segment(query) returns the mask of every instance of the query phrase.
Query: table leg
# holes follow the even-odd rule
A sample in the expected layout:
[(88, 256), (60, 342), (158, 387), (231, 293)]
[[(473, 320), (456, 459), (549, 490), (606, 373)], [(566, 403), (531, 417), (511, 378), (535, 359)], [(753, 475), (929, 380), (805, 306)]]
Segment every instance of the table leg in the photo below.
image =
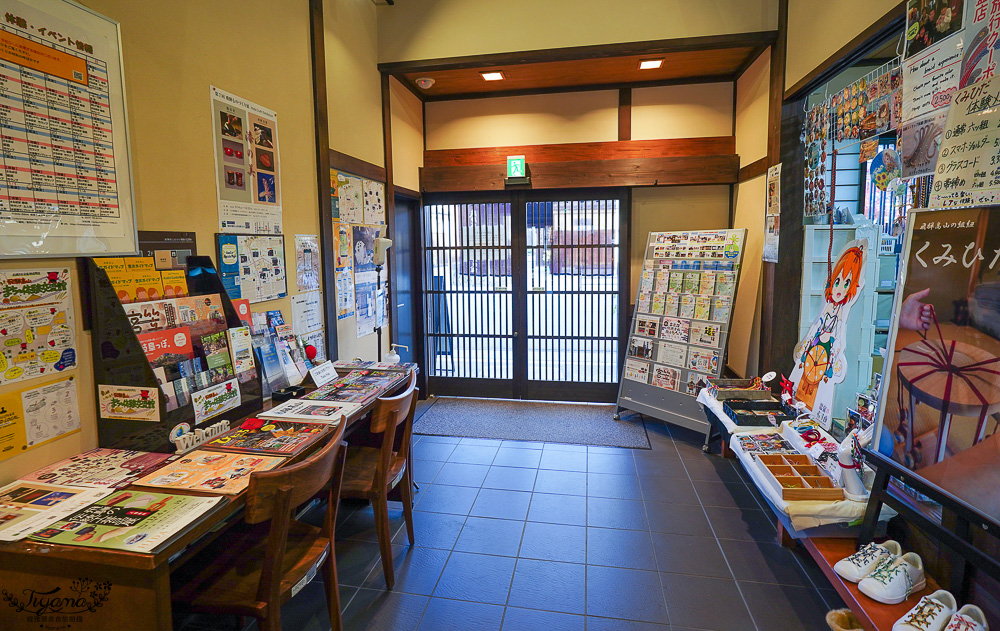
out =
[(910, 389), (909, 396), (910, 404), (908, 424), (906, 435), (906, 445), (905, 447), (906, 453), (915, 459), (914, 449), (915, 435), (915, 413), (917, 404), (917, 400)]
[(946, 411), (942, 409), (939, 425), (937, 450), (935, 463), (942, 461), (946, 454), (947, 441), (950, 430), (952, 415)]
[(795, 547), (796, 543), (794, 538), (788, 533), (780, 519), (776, 523), (777, 535), (777, 542), (783, 547), (790, 548)]

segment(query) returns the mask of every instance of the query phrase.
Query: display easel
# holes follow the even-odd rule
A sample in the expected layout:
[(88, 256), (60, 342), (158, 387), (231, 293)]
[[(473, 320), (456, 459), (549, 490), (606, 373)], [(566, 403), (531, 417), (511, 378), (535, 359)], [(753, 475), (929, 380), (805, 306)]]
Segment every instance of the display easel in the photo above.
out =
[[(746, 237), (746, 229), (728, 230), (668, 232), (651, 232), (648, 237), (643, 266), (644, 272), (667, 269), (693, 273), (703, 271), (725, 271), (704, 268), (705, 264), (732, 263), (734, 277), (732, 289), (728, 294), (730, 301), (729, 314), (723, 319), (709, 319), (659, 313), (654, 308), (645, 306), (642, 294), (655, 295), (656, 286), (644, 290), (644, 281), (640, 283), (627, 344), (638, 336), (657, 344), (670, 341), (658, 335), (654, 338), (639, 331), (638, 322), (640, 318), (657, 320), (661, 327), (666, 319), (685, 320), (689, 325), (710, 323), (720, 326), (719, 340), (715, 346), (686, 343), (676, 343), (686, 347), (684, 366), (639, 358), (640, 362), (647, 364), (651, 374), (659, 364), (679, 370), (676, 389), (670, 389), (653, 384), (652, 374), (644, 381), (624, 378), (626, 369), (622, 368), (615, 420), (622, 410), (630, 410), (667, 422), (704, 433), (711, 430), (696, 399), (697, 391), (686, 392), (686, 385), (693, 375), (705, 375), (716, 378), (720, 377), (726, 362), (727, 344), (733, 316), (732, 307), (735, 302)], [(713, 371), (690, 370), (689, 358), (691, 348), (718, 351), (718, 363)], [(714, 235), (724, 234), (724, 244), (719, 245), (713, 241)], [(682, 295), (701, 295), (684, 292), (667, 291), (662, 293)], [(626, 352), (626, 363), (637, 358), (631, 357)]]
[[(89, 277), (89, 297), (93, 316), (92, 341), (95, 389), (101, 384), (147, 388), (159, 397), (160, 421), (144, 421), (101, 418), (98, 412), (98, 445), (104, 447), (169, 453), (176, 451), (170, 436), (180, 424), (187, 423), (190, 429), (195, 429), (194, 410), (191, 402), (167, 412), (164, 396), (158, 385), (157, 379), (106, 272), (87, 258), (85, 268)], [(186, 274), (189, 296), (218, 294), (222, 302), (228, 328), (241, 327), (242, 323), (225, 289), (210, 256), (188, 257)], [(263, 408), (260, 367), (256, 365), (252, 378), (245, 382), (237, 381), (241, 397), (240, 406), (202, 423), (205, 427), (223, 418), (237, 419), (254, 413)]]

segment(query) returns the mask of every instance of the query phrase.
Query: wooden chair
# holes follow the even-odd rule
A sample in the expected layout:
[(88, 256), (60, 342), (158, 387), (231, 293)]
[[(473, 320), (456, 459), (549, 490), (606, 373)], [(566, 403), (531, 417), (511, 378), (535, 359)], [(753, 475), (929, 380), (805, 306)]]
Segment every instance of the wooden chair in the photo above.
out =
[[(180, 609), (198, 613), (230, 614), (257, 617), (261, 631), (279, 631), (281, 607), (305, 585), (321, 563), (332, 630), (341, 631), (340, 602), (334, 548), (334, 528), (347, 449), (342, 440), (347, 421), (343, 417), (329, 442), (317, 453), (299, 463), (269, 471), (251, 473), (247, 492), (244, 523), (230, 529), (178, 569), (172, 576), (172, 601)], [(291, 518), (292, 511), (328, 486), (328, 504), (321, 529)]]
[(398, 486), (398, 496), (402, 503), (408, 538), (411, 546), (414, 542), (412, 514), (412, 494), (413, 490), (411, 433), (417, 398), (416, 377), (415, 371), (411, 376), (404, 392), (396, 397), (378, 399), (374, 407), (369, 430), (372, 435), (381, 435), (381, 446), (375, 447), (349, 444), (341, 497), (367, 499), (372, 502), (375, 516), (385, 582), (388, 589), (394, 586), (390, 524), (388, 513), (389, 492)]

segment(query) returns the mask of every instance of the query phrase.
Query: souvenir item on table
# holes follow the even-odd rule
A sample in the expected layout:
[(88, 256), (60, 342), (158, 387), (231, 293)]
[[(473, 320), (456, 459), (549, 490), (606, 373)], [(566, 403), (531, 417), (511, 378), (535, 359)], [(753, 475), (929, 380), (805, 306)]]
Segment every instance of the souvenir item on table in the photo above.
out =
[(763, 473), (764, 477), (785, 501), (811, 500), (820, 501), (838, 501), (844, 499), (844, 492), (819, 467), (814, 464), (809, 456), (801, 454), (759, 454), (756, 459)]
[(237, 427), (201, 445), (203, 449), (242, 453), (255, 453), (268, 455), (293, 456), (317, 441), (328, 432), (331, 426), (324, 423), (319, 423), (248, 418)]
[(984, 613), (978, 606), (967, 604), (957, 611), (949, 622), (944, 631), (988, 631), (989, 627)]
[(921, 598), (918, 603), (893, 625), (892, 631), (943, 631), (956, 612), (957, 604), (953, 595), (945, 590), (939, 590)]
[(835, 563), (833, 570), (846, 581), (857, 583), (872, 573), (883, 559), (894, 560), (903, 555), (900, 545), (895, 540), (888, 540), (882, 543), (871, 542), (862, 547), (855, 553)]
[(175, 456), (167, 453), (156, 453), (128, 450), (96, 448), (49, 465), (24, 476), (23, 480), (75, 486), (102, 486), (119, 488), (127, 486), (139, 478), (161, 467)]
[(728, 399), (723, 402), (723, 407), (726, 414), (737, 426), (777, 426), (784, 422), (795, 418), (795, 411), (780, 402), (771, 400), (750, 400)]
[(810, 327), (806, 336), (799, 342), (794, 351), (795, 365), (790, 376), (791, 381), (796, 384), (795, 399), (805, 404), (822, 427), (828, 431), (832, 426), (832, 406), (835, 387), (844, 380), (846, 373), (846, 360), (844, 356), (847, 332), (845, 328), (851, 308), (864, 284), (863, 270), (868, 248), (867, 239), (858, 239), (848, 243), (833, 267), (825, 292), (826, 304)]
[(858, 582), (858, 588), (862, 593), (879, 602), (886, 604), (898, 604), (904, 601), (914, 592), (922, 590), (926, 585), (922, 560), (919, 555), (910, 552), (903, 555), (894, 561), (885, 560), (867, 577)]
[(769, 389), (759, 377), (755, 377), (747, 379), (710, 379), (708, 388), (710, 394), (718, 400), (737, 399), (768, 400), (773, 400)]
[(250, 473), (272, 469), (286, 460), (280, 457), (242, 455), (196, 450), (182, 456), (169, 464), (137, 481), (135, 485), (164, 488), (187, 489), (226, 494), (237, 494), (248, 486)]

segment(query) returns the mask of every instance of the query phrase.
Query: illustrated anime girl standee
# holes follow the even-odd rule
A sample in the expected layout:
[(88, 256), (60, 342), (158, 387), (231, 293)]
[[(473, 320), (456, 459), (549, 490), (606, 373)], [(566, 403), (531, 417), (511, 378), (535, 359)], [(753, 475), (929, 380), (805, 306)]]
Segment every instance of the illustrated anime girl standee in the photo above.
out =
[(805, 337), (796, 345), (794, 353), (795, 365), (791, 374), (791, 381), (796, 384), (795, 398), (803, 403), (811, 410), (816, 421), (828, 428), (832, 421), (832, 402), (835, 384), (842, 382), (845, 376), (846, 325), (851, 307), (864, 284), (863, 271), (867, 250), (867, 238), (849, 242), (836, 261), (824, 292), (825, 302), (823, 308), (811, 325)]

